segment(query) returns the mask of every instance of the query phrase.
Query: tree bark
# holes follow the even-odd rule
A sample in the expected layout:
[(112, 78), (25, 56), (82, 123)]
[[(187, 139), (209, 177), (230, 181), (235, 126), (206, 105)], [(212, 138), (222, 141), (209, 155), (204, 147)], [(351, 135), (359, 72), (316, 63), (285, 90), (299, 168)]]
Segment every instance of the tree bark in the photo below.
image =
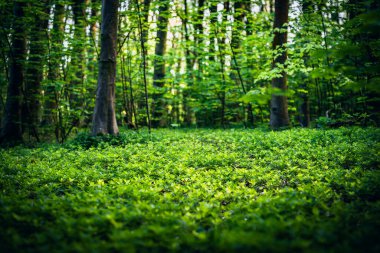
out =
[[(143, 21), (142, 36), (141, 34), (144, 44), (146, 45), (148, 41), (149, 26), (149, 22), (148, 17), (149, 17), (150, 5), (152, 1), (153, 0), (143, 0), (143, 10), (142, 8), (144, 20)], [(147, 50), (146, 49), (143, 53), (146, 55), (147, 54)], [(136, 0), (138, 1), (140, 0)]]
[(211, 1), (210, 4), (209, 8), (210, 12), (210, 23), (209, 42), (209, 57), (210, 61), (215, 62), (216, 62), (216, 48), (215, 46), (216, 42), (215, 31), (217, 24), (218, 20), (217, 19), (218, 15), (217, 6), (217, 2)]
[[(232, 38), (230, 44), (231, 49), (232, 53), (232, 59), (236, 69), (237, 75), (231, 72), (231, 79), (235, 80), (235, 82), (240, 82), (241, 87), (244, 94), (246, 94), (249, 90), (244, 83), (244, 81), (240, 72), (240, 68), (237, 56), (239, 55), (242, 50), (241, 47), (241, 42), (242, 38), (240, 35), (242, 30), (246, 29), (247, 36), (251, 34), (248, 33), (248, 23), (249, 22), (245, 23), (245, 19), (250, 8), (250, 2), (246, 0), (236, 0), (234, 3), (234, 28), (232, 31)], [(254, 123), (253, 111), (252, 104), (249, 102), (246, 108), (247, 116), (247, 123), (245, 126), (253, 127)]]
[[(185, 126), (191, 126), (195, 120), (195, 116), (193, 111), (190, 105), (192, 98), (192, 94), (194, 82), (194, 73), (193, 69), (194, 63), (192, 55), (195, 53), (191, 50), (192, 48), (192, 43), (193, 43), (190, 39), (190, 35), (189, 28), (190, 24), (189, 7), (187, 1), (184, 1), (184, 16), (182, 19), (182, 24), (184, 33), (185, 43), (185, 55), (187, 87), (183, 91), (183, 99), (184, 121)], [(200, 4), (204, 4), (201, 1)], [(196, 37), (195, 33), (193, 37)]]
[[(274, 33), (273, 46), (273, 50), (280, 50), (281, 52), (279, 56), (275, 57), (273, 61), (272, 68), (276, 68), (279, 65), (283, 66), (287, 59), (287, 52), (285, 46), (287, 39), (287, 31), (279, 31), (279, 29), (287, 29), (287, 24), (284, 28), (284, 25), (288, 23), (288, 18), (289, 0), (275, 0), (275, 8), (274, 29), (276, 29)], [(288, 106), (287, 97), (283, 95), (272, 95), (271, 104), (270, 124), (272, 128), (276, 129), (290, 126), (290, 123), (288, 113)], [(280, 77), (274, 78), (272, 80), (272, 88), (279, 88), (283, 92), (287, 90), (287, 76), (285, 70), (283, 70)]]
[(71, 122), (72, 126), (79, 126), (82, 119), (80, 117), (80, 113), (83, 109), (84, 101), (84, 95), (81, 99), (79, 95), (83, 95), (83, 88), (85, 76), (85, 69), (86, 35), (86, 8), (89, 0), (74, 0), (72, 7), (73, 13), (74, 27), (73, 46), (72, 50), (70, 68), (74, 69), (71, 73), (71, 77), (69, 91), (69, 101), (71, 112)]
[(22, 90), (24, 79), (24, 72), (23, 61), (25, 61), (26, 51), (26, 28), (23, 20), (25, 15), (24, 10), (26, 4), (22, 1), (15, 1), (14, 4), (13, 15), (14, 13), (13, 26), (12, 45), (9, 70), (9, 81), (7, 91), (7, 96), (3, 121), (0, 137), (0, 144), (11, 145), (16, 143), (22, 141), (21, 112)]
[(101, 49), (99, 63), (98, 85), (96, 101), (94, 112), (92, 132), (93, 135), (104, 134), (108, 134), (117, 135), (119, 131), (116, 120), (115, 109), (115, 87), (116, 71), (117, 49), (117, 37), (118, 15), (119, 0), (103, 0), (102, 9), (101, 40)]
[(88, 52), (88, 67), (89, 75), (93, 76), (94, 79), (96, 79), (96, 71), (94, 71), (97, 63), (98, 51), (97, 52), (98, 44), (98, 36), (99, 34), (97, 24), (97, 16), (98, 18), (101, 2), (100, 0), (92, 0), (91, 3), (91, 18), (89, 24), (89, 42), (91, 46), (89, 47)]
[(43, 0), (38, 7), (39, 12), (33, 14), (34, 24), (30, 36), (29, 57), (26, 72), (25, 99), (26, 105), (24, 109), (23, 115), (25, 115), (26, 125), (29, 131), (29, 134), (39, 140), (38, 133), (38, 127), (40, 122), (41, 96), (41, 85), (43, 78), (43, 69), (45, 61), (45, 56), (47, 52), (46, 41), (47, 40), (46, 33), (48, 25), (50, 6), (46, 0)]
[[(299, 107), (300, 121), (300, 123), (302, 127), (309, 127), (310, 125), (310, 106), (309, 95), (308, 93), (309, 91), (307, 83), (309, 81), (307, 77), (305, 77), (303, 82), (300, 84), (300, 88), (306, 91), (304, 91), (300, 93), (301, 103)], [(302, 4), (302, 9), (303, 15), (308, 15), (312, 14), (313, 1), (309, 0), (304, 0)], [(309, 55), (305, 54), (303, 58), (305, 63), (305, 65), (307, 65), (309, 60)]]
[(56, 88), (58, 82), (60, 78), (60, 66), (62, 58), (62, 50), (64, 35), (64, 29), (65, 7), (63, 3), (57, 2), (55, 5), (53, 23), (53, 27), (50, 34), (50, 45), (50, 53), (48, 74), (49, 84), (46, 90), (46, 99), (44, 116), (45, 118), (44, 120), (46, 125), (53, 124), (55, 125), (55, 132), (57, 140), (58, 140), (60, 133), (59, 133), (57, 109), (58, 103), (58, 92)]
[(165, 82), (165, 62), (164, 57), (166, 53), (166, 48), (167, 34), (169, 2), (167, 1), (163, 1), (159, 3), (159, 15), (157, 21), (157, 31), (155, 51), (154, 69), (153, 80), (153, 85), (155, 89), (155, 92), (153, 96), (152, 117), (152, 127), (166, 126), (165, 104), (163, 98), (164, 93), (163, 89)]
[(204, 36), (203, 25), (203, 21), (205, 9), (204, 8), (205, 0), (198, 0), (198, 6), (196, 18), (194, 27), (195, 27), (196, 32), (195, 30), (194, 36), (196, 48), (195, 53), (196, 53), (196, 57), (198, 64), (198, 70), (197, 81), (199, 82), (201, 79), (202, 66), (203, 44)]

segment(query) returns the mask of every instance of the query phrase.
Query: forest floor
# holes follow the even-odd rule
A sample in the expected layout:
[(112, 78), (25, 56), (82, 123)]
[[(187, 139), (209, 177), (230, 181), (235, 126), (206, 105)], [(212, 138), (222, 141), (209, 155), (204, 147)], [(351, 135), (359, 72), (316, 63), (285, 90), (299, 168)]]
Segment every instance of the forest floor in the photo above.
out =
[(379, 168), (380, 140), (380, 129), (370, 128), (342, 128), (333, 130), (295, 129), (278, 132), (255, 130), (154, 130), (151, 135), (145, 132), (123, 132), (118, 138), (104, 137), (93, 138), (83, 133), (65, 145), (42, 144), (35, 148), (19, 147), (0, 150), (0, 246), (4, 252), (224, 252), (380, 252), (380, 243), (378, 236), (380, 229), (380, 173)]

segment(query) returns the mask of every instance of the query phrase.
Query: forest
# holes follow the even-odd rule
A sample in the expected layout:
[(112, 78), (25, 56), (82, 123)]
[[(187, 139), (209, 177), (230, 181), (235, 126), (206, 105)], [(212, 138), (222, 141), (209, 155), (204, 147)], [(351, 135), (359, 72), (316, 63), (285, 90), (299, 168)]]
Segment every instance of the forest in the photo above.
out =
[(379, 252), (380, 210), (380, 173), (379, 168), (380, 140), (380, 2), (376, 0), (47, 0), (0, 0), (0, 225), (0, 248), (6, 252)]

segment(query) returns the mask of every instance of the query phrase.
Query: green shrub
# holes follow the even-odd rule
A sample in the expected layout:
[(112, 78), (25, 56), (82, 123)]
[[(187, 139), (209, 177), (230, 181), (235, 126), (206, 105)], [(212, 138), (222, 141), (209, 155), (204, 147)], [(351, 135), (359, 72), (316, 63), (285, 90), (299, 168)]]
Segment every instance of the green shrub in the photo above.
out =
[(378, 158), (380, 130), (372, 128), (341, 128), (331, 130), (295, 129), (279, 132), (252, 130), (154, 130), (150, 136), (147, 132), (122, 132), (118, 137), (104, 136), (97, 137), (81, 134), (64, 146), (47, 145), (32, 149), (23, 147), (0, 150), (0, 244), (4, 252), (231, 252), (378, 252), (380, 245), (376, 237), (380, 228), (379, 209), (380, 178)]

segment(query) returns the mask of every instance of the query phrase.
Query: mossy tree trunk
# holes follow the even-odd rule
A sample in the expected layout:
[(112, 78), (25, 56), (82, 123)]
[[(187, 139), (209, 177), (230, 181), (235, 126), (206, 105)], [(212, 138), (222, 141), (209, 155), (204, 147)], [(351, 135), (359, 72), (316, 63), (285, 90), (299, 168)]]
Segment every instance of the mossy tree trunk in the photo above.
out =
[(115, 91), (116, 71), (117, 49), (118, 11), (119, 0), (103, 0), (102, 9), (101, 38), (101, 49), (99, 63), (98, 85), (93, 120), (92, 133), (93, 135), (104, 134), (108, 134), (117, 135), (119, 131), (118, 129), (115, 112)]
[(25, 115), (25, 124), (30, 136), (32, 136), (39, 140), (38, 129), (40, 122), (41, 114), (40, 116), (42, 94), (41, 93), (41, 86), (43, 79), (43, 71), (45, 63), (45, 58), (47, 51), (47, 33), (50, 9), (50, 5), (47, 0), (44, 0), (33, 6), (34, 10), (33, 15), (33, 23), (30, 35), (28, 62), (26, 72), (25, 98), (25, 105), (23, 108), (23, 115)]

